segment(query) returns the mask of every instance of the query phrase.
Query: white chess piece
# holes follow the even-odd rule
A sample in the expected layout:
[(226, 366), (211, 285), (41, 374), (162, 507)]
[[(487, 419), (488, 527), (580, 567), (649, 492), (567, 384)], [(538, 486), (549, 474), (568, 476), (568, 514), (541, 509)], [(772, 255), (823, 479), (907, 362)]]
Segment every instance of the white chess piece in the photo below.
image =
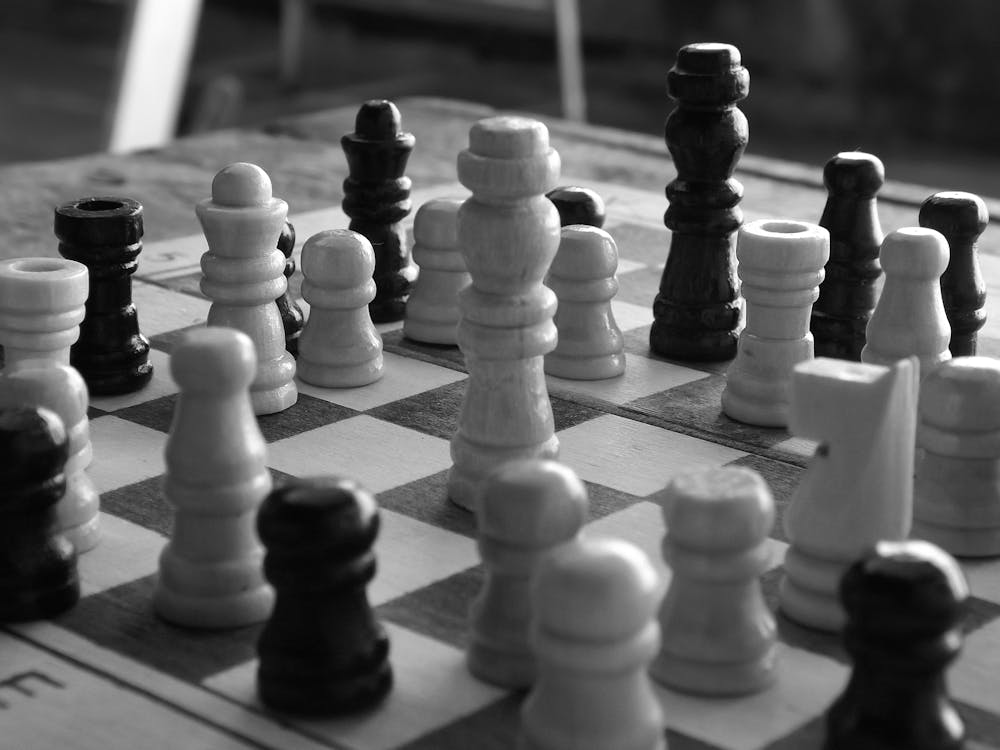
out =
[(383, 376), (382, 340), (371, 319), (368, 304), (375, 297), (376, 285), (372, 277), (376, 259), (370, 241), (359, 233), (344, 228), (321, 232), (309, 238), (302, 248), (301, 264), (304, 281), (302, 287), (303, 298), (310, 304), (309, 315), (299, 341), (298, 375), (302, 381), (322, 387), (353, 387), (367, 385)]

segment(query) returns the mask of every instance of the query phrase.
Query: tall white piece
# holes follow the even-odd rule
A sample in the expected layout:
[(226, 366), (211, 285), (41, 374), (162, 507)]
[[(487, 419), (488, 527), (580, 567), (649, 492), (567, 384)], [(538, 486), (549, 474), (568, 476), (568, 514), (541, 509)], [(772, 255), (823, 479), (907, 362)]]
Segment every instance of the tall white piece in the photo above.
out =
[(611, 302), (620, 287), (615, 274), (618, 264), (618, 250), (613, 238), (602, 229), (583, 225), (571, 225), (562, 229), (560, 245), (545, 282), (556, 294), (558, 305), (554, 320), (558, 333), (558, 341), (554, 350), (545, 356), (545, 370), (548, 374), (569, 379), (590, 380), (616, 377), (625, 372), (624, 339), (613, 314)]
[(532, 640), (538, 662), (538, 676), (534, 688), (522, 706), (521, 750), (665, 750), (665, 722), (647, 670), (660, 645), (660, 631), (655, 615), (660, 585), (657, 573), (643, 552), (626, 541), (611, 538), (585, 539), (561, 547), (542, 560), (532, 586), (533, 613)]
[(59, 258), (28, 257), (0, 261), (0, 345), (4, 350), (4, 366), (9, 367), (18, 362), (41, 359), (69, 365), (70, 347), (79, 337), (79, 326), (85, 315), (85, 305), (89, 292), (89, 274), (86, 266), (78, 262)]
[(412, 250), (412, 258), (420, 267), (419, 275), (407, 301), (403, 331), (404, 335), (413, 340), (432, 344), (457, 345), (457, 327), (459, 319), (458, 293), (471, 282), (458, 242), (457, 230), (458, 212), (463, 200), (452, 198), (430, 199), (418, 209), (414, 222), (414, 242)]
[(942, 364), (922, 381), (917, 445), (921, 450), (915, 479), (913, 536), (927, 539), (956, 556), (1000, 556), (1000, 361), (989, 357), (957, 357)]
[(191, 627), (220, 628), (241, 626), (266, 620), (273, 606), (273, 592), (262, 575), (263, 550), (255, 531), (256, 510), (273, 485), (266, 463), (266, 446), (254, 416), (248, 389), (257, 369), (253, 343), (244, 333), (225, 327), (209, 327), (189, 332), (175, 347), (171, 357), (171, 373), (181, 390), (165, 449), (166, 469), (163, 485), (164, 496), (175, 509), (173, 534), (160, 555), (158, 580), (154, 596), (154, 609), (166, 620)]
[(344, 228), (321, 232), (309, 238), (302, 247), (301, 264), (303, 276), (302, 295), (311, 308), (299, 341), (298, 375), (302, 381), (322, 387), (351, 387), (367, 385), (381, 378), (383, 374), (382, 340), (371, 319), (368, 304), (376, 295), (376, 284), (372, 277), (375, 267), (375, 257), (370, 240), (358, 233)]
[(510, 688), (529, 688), (535, 677), (535, 658), (529, 643), (531, 577), (545, 555), (558, 546), (576, 537), (588, 517), (587, 489), (571, 469), (554, 461), (539, 459), (525, 459), (507, 463), (485, 480), (477, 507), (478, 543), (485, 570), (485, 581), (471, 608), (468, 659), (469, 671), (482, 680)]
[(552, 320), (557, 305), (554, 293), (541, 284), (559, 245), (560, 225), (557, 209), (544, 195), (557, 181), (561, 162), (556, 151), (550, 147), (547, 128), (538, 121), (517, 117), (497, 117), (481, 120), (470, 129), (469, 148), (458, 154), (458, 179), (473, 192), (458, 212), (458, 239), (472, 282), (460, 295), (461, 320), (458, 329), (458, 343), (465, 357), (469, 375), (457, 431), (450, 446), (453, 465), (448, 482), (448, 496), (460, 506), (472, 510), (482, 479), (501, 463), (518, 458), (556, 458), (559, 451), (543, 368), (544, 355), (555, 348), (557, 333)]
[(667, 531), (662, 550), (673, 574), (658, 616), (662, 635), (662, 648), (650, 671), (654, 679), (679, 691), (709, 695), (738, 695), (764, 690), (777, 679), (776, 622), (762, 595), (759, 576), (770, 567), (772, 552), (767, 542), (775, 517), (774, 501), (767, 483), (756, 471), (740, 467), (729, 467), (711, 471), (683, 474), (670, 481), (663, 496), (662, 505)]
[(739, 231), (737, 247), (738, 268), (742, 295), (746, 301), (746, 326), (740, 334), (736, 358), (727, 371), (727, 380), (721, 402), (724, 413), (732, 419), (759, 426), (782, 427), (787, 425), (789, 392), (793, 369), (796, 365), (813, 357), (813, 337), (809, 330), (812, 305), (819, 296), (819, 288), (830, 252), (829, 232), (818, 225), (795, 221), (762, 220), (743, 225)]
[(885, 276), (884, 286), (866, 330), (866, 344), (861, 353), (862, 362), (877, 364), (890, 364), (903, 357), (917, 356), (923, 378), (936, 366), (951, 357), (949, 346), (951, 331), (944, 307), (939, 279), (948, 266), (949, 250), (946, 239), (936, 230), (920, 227), (910, 227), (897, 230), (886, 237), (881, 247), (880, 260)]
[(86, 383), (78, 371), (70, 365), (40, 360), (22, 360), (6, 368), (0, 378), (0, 406), (21, 407), (28, 405), (41, 406), (50, 409), (58, 415), (65, 426), (68, 439), (68, 456), (65, 466), (66, 492), (56, 506), (56, 522), (55, 531), (67, 537), (80, 554), (96, 546), (100, 538), (99, 493), (86, 471), (92, 460), (93, 455), (88, 418), (88, 393)]
[(784, 562), (785, 575), (780, 588), (780, 607), (791, 619), (818, 629), (838, 631), (846, 618), (836, 590), (844, 570), (878, 540), (899, 540), (907, 537), (911, 526), (913, 499), (913, 477), (919, 367), (915, 357), (900, 360), (890, 367), (817, 357), (798, 366), (793, 375), (789, 427), (792, 434), (820, 442), (784, 516), (784, 528), (790, 544)]
[(284, 201), (273, 197), (270, 178), (260, 167), (247, 163), (234, 163), (222, 169), (212, 181), (212, 198), (199, 203), (195, 209), (210, 249), (201, 258), (202, 277), (200, 289), (212, 302), (207, 321), (209, 326), (225, 326), (241, 330), (250, 337), (256, 347), (257, 371), (250, 390), (255, 414), (268, 414), (282, 411), (296, 403), (295, 361), (285, 349), (284, 328), (275, 300), (286, 291), (287, 281), (283, 274), (286, 260), (276, 246), (289, 208)]

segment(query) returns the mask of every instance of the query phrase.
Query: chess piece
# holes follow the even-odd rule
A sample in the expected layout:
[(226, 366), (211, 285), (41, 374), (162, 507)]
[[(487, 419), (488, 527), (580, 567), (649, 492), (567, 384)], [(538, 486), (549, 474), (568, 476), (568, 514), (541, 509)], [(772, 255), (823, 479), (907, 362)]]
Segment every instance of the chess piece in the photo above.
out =
[(889, 367), (821, 357), (797, 365), (792, 382), (789, 422), (790, 433), (819, 443), (784, 515), (784, 529), (790, 544), (784, 560), (785, 576), (779, 588), (780, 608), (789, 618), (807, 626), (835, 632), (843, 626), (844, 612), (836, 596), (836, 585), (847, 566), (878, 540), (903, 540), (910, 531), (912, 512), (913, 472), (919, 368), (915, 356), (898, 361)]
[(292, 256), (294, 249), (296, 237), (294, 226), (291, 222), (286, 220), (277, 244), (277, 249), (281, 251), (286, 259), (283, 274), (286, 279), (286, 290), (275, 300), (282, 320), (285, 338), (285, 349), (294, 357), (298, 357), (298, 342), (305, 320), (303, 312), (297, 301), (291, 295), (290, 280), (296, 269), (296, 263)]
[(920, 418), (916, 444), (922, 449), (915, 480), (913, 536), (926, 539), (959, 556), (1000, 556), (1000, 388), (1000, 361), (983, 357), (959, 357), (942, 364), (924, 379), (919, 406)]
[(546, 195), (556, 207), (560, 217), (560, 225), (564, 227), (580, 224), (602, 228), (606, 219), (606, 206), (600, 195), (595, 191), (586, 187), (572, 186), (562, 186), (549, 191)]
[(650, 348), (657, 354), (684, 360), (715, 361), (731, 359), (736, 354), (741, 315), (735, 257), (736, 233), (744, 219), (739, 205), (744, 187), (731, 176), (748, 142), (748, 120), (736, 106), (749, 92), (749, 72), (741, 65), (740, 51), (728, 44), (692, 44), (682, 47), (668, 76), (668, 95), (678, 103), (666, 120), (665, 139), (677, 170), (677, 177), (666, 188), (669, 205), (663, 220), (672, 233), (670, 249), (653, 306), (654, 320), (650, 333)]
[(538, 678), (522, 709), (521, 750), (594, 750), (609, 748), (636, 750), (666, 750), (664, 720), (646, 668), (659, 647), (660, 635), (655, 615), (659, 589), (658, 575), (642, 551), (621, 539), (581, 539), (556, 550), (542, 560), (532, 586), (533, 623), (531, 636), (538, 663)]
[(796, 365), (813, 357), (813, 338), (809, 328), (811, 306), (818, 296), (818, 286), (823, 278), (825, 264), (829, 255), (829, 236), (826, 229), (805, 222), (761, 220), (743, 226), (740, 230), (737, 248), (738, 266), (742, 294), (747, 304), (747, 323), (740, 336), (737, 357), (727, 371), (727, 381), (721, 400), (723, 412), (732, 419), (754, 425), (770, 427), (783, 427), (787, 424), (789, 391), (793, 370)]
[(989, 222), (989, 213), (982, 199), (970, 193), (958, 192), (941, 192), (930, 196), (921, 206), (919, 217), (920, 226), (938, 230), (945, 238), (949, 247), (949, 260), (940, 282), (944, 307), (951, 330), (949, 348), (952, 356), (968, 356), (976, 354), (978, 332), (986, 322), (985, 304), (986, 288), (979, 266), (977, 242)]
[(950, 330), (941, 294), (940, 278), (948, 262), (948, 248), (944, 237), (936, 230), (914, 227), (897, 230), (886, 237), (881, 248), (881, 262), (885, 275), (885, 282), (879, 299), (866, 331), (866, 343), (861, 354), (862, 363), (889, 364), (903, 357), (914, 355), (919, 359), (922, 378), (941, 362), (951, 357), (948, 347)]
[(72, 201), (55, 209), (54, 231), (59, 240), (59, 253), (64, 257), (84, 264), (89, 270), (89, 289), (85, 317), (80, 326), (80, 337), (71, 349), (70, 363), (80, 371), (92, 396), (132, 393), (144, 387), (152, 377), (154, 366), (148, 361), (149, 341), (140, 333), (136, 308), (132, 301), (132, 277), (138, 266), (138, 257), (142, 249), (143, 223), (143, 206), (132, 198), (96, 197)]
[(552, 550), (576, 537), (588, 517), (588, 501), (586, 487), (570, 469), (554, 461), (526, 459), (505, 464), (485, 480), (476, 510), (479, 550), (485, 567), (485, 581), (470, 610), (470, 632), (467, 656), (470, 671), (479, 679), (508, 688), (529, 688), (535, 679), (535, 658), (529, 643), (531, 577), (543, 557)]
[(72, 545), (64, 536), (51, 534), (54, 508), (65, 488), (63, 468), (67, 455), (67, 439), (64, 427), (55, 413), (42, 407), (0, 408), (0, 454), (5, 458), (0, 464), (0, 624), (50, 618), (72, 607), (80, 596), (80, 587), (76, 566), (76, 554)]
[(69, 365), (71, 346), (79, 338), (79, 324), (83, 321), (89, 286), (87, 267), (73, 260), (37, 257), (0, 260), (0, 344), (3, 348), (5, 368), (22, 361), (41, 359)]
[(469, 147), (458, 155), (458, 179), (473, 192), (458, 211), (458, 241), (473, 282), (460, 293), (461, 318), (458, 328), (458, 344), (464, 355), (469, 375), (457, 430), (451, 444), (452, 467), (448, 481), (448, 496), (457, 504), (471, 510), (481, 482), (495, 467), (516, 457), (557, 458), (558, 444), (543, 369), (543, 356), (555, 347), (557, 332), (552, 320), (556, 306), (555, 294), (541, 283), (559, 245), (558, 212), (544, 194), (557, 179), (560, 165), (558, 153), (550, 147), (547, 128), (538, 121), (517, 117), (498, 117), (481, 120), (470, 128)]
[(668, 484), (662, 504), (667, 531), (662, 550), (673, 574), (659, 613), (662, 647), (649, 672), (658, 682), (680, 691), (704, 695), (731, 696), (761, 691), (776, 681), (776, 623), (762, 595), (759, 576), (769, 568), (771, 552), (767, 542), (775, 517), (774, 502), (767, 484), (759, 474), (748, 468), (728, 467), (716, 470), (679, 475)]
[(253, 529), (257, 508), (271, 488), (272, 480), (266, 464), (266, 446), (254, 416), (248, 390), (256, 368), (253, 342), (243, 333), (229, 328), (208, 327), (190, 331), (176, 344), (171, 357), (171, 374), (181, 390), (165, 450), (164, 498), (175, 508), (173, 532), (159, 559), (159, 577), (154, 595), (154, 608), (159, 615), (172, 623), (199, 628), (229, 628), (260, 622), (270, 614), (274, 595), (261, 573), (263, 551)]
[(0, 379), (0, 406), (10, 407), (28, 405), (40, 406), (50, 409), (60, 418), (68, 437), (67, 458), (64, 469), (66, 488), (55, 508), (54, 532), (66, 536), (78, 553), (84, 553), (96, 546), (100, 537), (100, 495), (86, 471), (92, 460), (93, 453), (90, 435), (87, 386), (77, 369), (68, 365), (38, 361), (21, 361), (6, 369)]
[(301, 337), (298, 373), (302, 381), (322, 387), (352, 387), (366, 385), (380, 379), (383, 374), (382, 340), (371, 320), (368, 303), (375, 297), (375, 283), (372, 278), (375, 256), (370, 242), (362, 235), (352, 231), (340, 229), (321, 232), (309, 238), (302, 249), (303, 297), (310, 305), (310, 314)]
[(258, 515), (258, 530), (267, 550), (264, 571), (278, 594), (274, 610), (259, 639), (258, 689), (261, 700), (272, 709), (303, 715), (336, 715), (362, 710), (380, 702), (392, 687), (392, 671), (388, 660), (389, 642), (381, 625), (374, 619), (365, 588), (375, 574), (376, 562), (372, 547), (380, 526), (376, 499), (352, 481), (331, 476), (306, 480), (294, 478), (268, 495)]
[(830, 254), (817, 301), (813, 305), (810, 328), (815, 340), (814, 347), (816, 356), (828, 357), (860, 361), (867, 325), (875, 308), (882, 269), (879, 260), (879, 252), (884, 237), (879, 220), (876, 197), (885, 180), (884, 166), (878, 158), (870, 154), (855, 151), (839, 153), (826, 163), (823, 175), (828, 197), (819, 224), (830, 232)]
[(421, 269), (406, 305), (403, 333), (407, 338), (424, 343), (450, 345), (457, 345), (457, 326), (459, 318), (458, 293), (471, 282), (457, 239), (457, 216), (462, 199), (433, 199), (423, 204), (415, 214), (413, 258)]
[(294, 380), (295, 360), (285, 349), (284, 331), (280, 314), (274, 302), (288, 287), (283, 274), (286, 259), (277, 246), (287, 214), (287, 203), (272, 197), (271, 179), (259, 166), (246, 163), (234, 163), (222, 169), (212, 181), (212, 198), (198, 203), (196, 211), (210, 249), (200, 258), (203, 275), (200, 286), (202, 293), (212, 301), (207, 322), (211, 326), (226, 326), (245, 332), (256, 346), (258, 369), (250, 390), (255, 415), (268, 414), (284, 411), (295, 403), (298, 395)]
[(618, 292), (619, 285), (615, 274), (618, 263), (617, 245), (608, 233), (596, 227), (577, 225), (563, 228), (559, 248), (545, 282), (556, 295), (558, 302), (554, 320), (558, 333), (557, 347), (545, 356), (544, 364), (545, 372), (559, 377), (581, 380), (605, 379), (621, 375), (625, 370), (624, 338), (614, 318), (611, 301)]
[(371, 100), (363, 104), (356, 117), (355, 132), (342, 136), (341, 143), (347, 159), (350, 175), (344, 182), (343, 211), (351, 220), (348, 228), (364, 235), (376, 249), (374, 278), (376, 285), (376, 296), (369, 306), (372, 320), (377, 323), (403, 320), (406, 300), (416, 275), (416, 268), (411, 264), (401, 221), (409, 214), (412, 205), (410, 199), (411, 180), (403, 174), (415, 143), (414, 135), (401, 131), (401, 113), (391, 101)]
[(847, 686), (828, 711), (826, 718), (827, 735), (823, 750), (858, 750), (862, 748), (896, 748), (910, 750), (958, 750), (964, 746), (965, 732), (963, 721), (946, 693), (944, 672), (961, 650), (964, 607), (969, 590), (958, 564), (940, 549), (924, 541), (879, 542), (874, 549), (850, 567), (840, 585), (840, 595), (849, 619), (844, 632), (844, 646), (855, 662)]

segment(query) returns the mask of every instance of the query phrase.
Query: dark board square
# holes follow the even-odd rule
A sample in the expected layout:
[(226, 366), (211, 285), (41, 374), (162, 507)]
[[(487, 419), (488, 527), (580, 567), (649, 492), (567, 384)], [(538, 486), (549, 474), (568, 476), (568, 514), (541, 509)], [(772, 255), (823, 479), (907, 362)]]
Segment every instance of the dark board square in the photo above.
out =
[(469, 607), (482, 586), (485, 570), (479, 565), (447, 577), (385, 603), (376, 608), (378, 616), (414, 631), (435, 639), (462, 650), (466, 647)]

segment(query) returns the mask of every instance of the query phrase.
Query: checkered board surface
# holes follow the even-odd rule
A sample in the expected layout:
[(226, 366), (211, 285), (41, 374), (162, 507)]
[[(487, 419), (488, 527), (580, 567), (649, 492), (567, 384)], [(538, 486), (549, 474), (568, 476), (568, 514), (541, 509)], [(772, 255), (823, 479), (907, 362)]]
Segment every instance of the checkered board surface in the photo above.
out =
[[(168, 354), (181, 331), (204, 322), (210, 304), (197, 292), (203, 238), (190, 237), (146, 246), (134, 288), (142, 328), (153, 344), (154, 380), (140, 394), (92, 400), (93, 479), (102, 494), (103, 542), (79, 561), (85, 594), (76, 608), (55, 620), (0, 630), (0, 748), (7, 750), (142, 748), (360, 748), (457, 749), (514, 747), (521, 696), (473, 680), (464, 667), (466, 612), (484, 576), (475, 546), (473, 517), (444, 498), (451, 440), (467, 378), (457, 349), (422, 346), (403, 339), (399, 324), (383, 326), (386, 374), (381, 382), (359, 389), (327, 390), (301, 385), (299, 402), (286, 412), (260, 419), (275, 477), (339, 473), (354, 477), (378, 495), (383, 527), (376, 546), (379, 570), (368, 595), (389, 632), (396, 685), (384, 705), (368, 714), (327, 722), (271, 715), (255, 698), (255, 645), (260, 627), (204, 633), (167, 625), (150, 608), (159, 553), (171, 529), (171, 510), (160, 494), (164, 446), (177, 391), (168, 373)], [(668, 583), (658, 549), (664, 531), (656, 496), (674, 473), (733, 464), (753, 467), (767, 478), (778, 502), (779, 518), (772, 537), (773, 565), (762, 579), (767, 600), (774, 609), (785, 541), (779, 517), (814, 446), (782, 431), (739, 426), (719, 413), (725, 365), (702, 368), (672, 363), (649, 354), (650, 307), (670, 239), (661, 222), (663, 197), (591, 182), (609, 204), (608, 229), (619, 243), (621, 289), (613, 310), (626, 335), (628, 364), (624, 377), (603, 383), (548, 379), (563, 460), (587, 482), (592, 503), (588, 534), (624, 537), (644, 549)], [(658, 688), (671, 749), (819, 748), (825, 710), (844, 685), (850, 666), (836, 638), (805, 630), (780, 617), (780, 679), (771, 690), (742, 699), (704, 700)], [(963, 655), (950, 673), (950, 687), (969, 729), (971, 747), (1000, 747), (1000, 560), (964, 565), (973, 592)], [(293, 216), (301, 241), (317, 230), (347, 225), (339, 209)], [(459, 185), (415, 193), (415, 206), (433, 196), (465, 194)], [(985, 334), (980, 347), (988, 354), (1000, 353), (1000, 336)], [(983, 257), (986, 278), (1000, 279), (994, 255)]]

